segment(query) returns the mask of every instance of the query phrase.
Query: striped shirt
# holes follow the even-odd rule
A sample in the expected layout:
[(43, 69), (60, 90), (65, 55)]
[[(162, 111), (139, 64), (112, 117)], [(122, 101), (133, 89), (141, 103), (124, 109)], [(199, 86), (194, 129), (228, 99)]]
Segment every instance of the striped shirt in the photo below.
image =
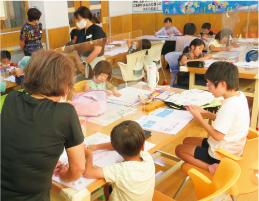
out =
[(154, 162), (152, 156), (148, 152), (142, 151), (139, 156), (144, 160), (142, 162), (134, 161), (127, 161), (106, 166), (103, 169), (106, 182), (111, 182), (113, 191), (110, 196), (109, 201), (135, 201), (139, 200), (144, 201), (152, 201), (154, 191), (155, 183), (155, 167)]

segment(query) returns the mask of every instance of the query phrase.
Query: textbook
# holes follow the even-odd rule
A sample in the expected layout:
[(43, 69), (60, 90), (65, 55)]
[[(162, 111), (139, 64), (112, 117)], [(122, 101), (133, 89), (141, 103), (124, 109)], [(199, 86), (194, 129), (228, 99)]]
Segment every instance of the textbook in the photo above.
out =
[(112, 96), (108, 96), (107, 101), (110, 103), (118, 104), (121, 105), (130, 106), (139, 101), (139, 95), (142, 94), (150, 94), (150, 91), (140, 89), (131, 87), (127, 87), (117, 91), (122, 95), (120, 97)]

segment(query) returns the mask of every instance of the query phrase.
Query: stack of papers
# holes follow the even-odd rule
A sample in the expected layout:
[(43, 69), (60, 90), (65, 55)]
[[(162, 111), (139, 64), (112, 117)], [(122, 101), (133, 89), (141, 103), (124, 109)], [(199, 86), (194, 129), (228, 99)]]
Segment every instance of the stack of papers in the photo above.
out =
[(113, 45), (121, 45), (126, 44), (126, 40), (122, 40), (124, 41), (114, 41), (108, 44)]
[(169, 134), (176, 134), (183, 128), (193, 119), (193, 117), (189, 111), (174, 110), (172, 109), (159, 108), (153, 112), (148, 115), (145, 116), (138, 120), (137, 121), (144, 129), (148, 129)]
[(187, 90), (183, 92), (180, 94), (175, 94), (171, 96), (167, 99), (164, 101), (169, 102), (170, 102), (181, 105), (195, 105), (202, 106), (208, 104), (210, 104), (215, 98), (212, 93), (207, 91), (197, 89), (193, 89), (191, 90)]
[(237, 66), (241, 66), (243, 67), (252, 68), (259, 67), (259, 65), (258, 61), (253, 61), (249, 62), (239, 62), (233, 63)]
[(105, 45), (105, 50), (107, 50), (111, 49), (115, 47), (114, 45)]
[(158, 35), (157, 38), (168, 38), (168, 36), (166, 35)]
[(150, 94), (150, 91), (140, 89), (132, 87), (127, 87), (117, 91), (122, 95), (119, 97), (113, 96), (113, 95), (108, 97), (107, 101), (111, 103), (113, 103), (121, 105), (130, 106), (139, 101), (139, 95), (142, 94)]
[(122, 118), (123, 117), (128, 115), (134, 113), (137, 109), (129, 107), (123, 106), (124, 105), (119, 105), (108, 103), (108, 106), (106, 111), (102, 114), (96, 117), (91, 117), (89, 120), (89, 122), (95, 123), (101, 125), (106, 126)]
[(248, 48), (245, 46), (239, 46), (241, 47), (233, 48), (230, 50), (228, 51), (233, 52), (241, 52), (246, 50)]

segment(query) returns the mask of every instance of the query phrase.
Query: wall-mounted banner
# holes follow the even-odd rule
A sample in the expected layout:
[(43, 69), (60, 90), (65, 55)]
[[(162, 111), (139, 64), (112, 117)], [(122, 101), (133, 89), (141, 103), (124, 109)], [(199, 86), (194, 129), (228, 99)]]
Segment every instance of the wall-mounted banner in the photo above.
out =
[(147, 12), (162, 11), (162, 1), (149, 1), (143, 0), (145, 1), (133, 1), (132, 4), (132, 11), (135, 12)]
[(165, 15), (178, 14), (186, 14), (205, 13), (213, 13), (234, 12), (239, 12), (258, 11), (258, 1), (163, 1), (162, 4), (163, 14)]

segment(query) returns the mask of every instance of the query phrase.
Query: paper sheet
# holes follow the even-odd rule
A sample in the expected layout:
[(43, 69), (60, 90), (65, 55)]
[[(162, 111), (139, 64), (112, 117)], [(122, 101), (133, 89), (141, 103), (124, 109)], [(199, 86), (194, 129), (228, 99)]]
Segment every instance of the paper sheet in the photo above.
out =
[(151, 92), (147, 90), (144, 90), (132, 87), (127, 87), (118, 91), (121, 95), (122, 96), (118, 97), (111, 95), (113, 96), (108, 96), (108, 97), (107, 101), (111, 103), (115, 103), (116, 104), (129, 106), (133, 104), (139, 100), (139, 95), (142, 94), (150, 94)]
[(153, 112), (148, 115), (143, 117), (136, 121), (143, 127), (141, 128), (153, 130), (160, 132), (171, 134), (177, 134), (184, 126), (188, 124), (189, 121), (193, 119), (193, 117), (189, 111), (172, 110), (172, 109), (159, 108)]
[(258, 69), (259, 65), (258, 61), (252, 61), (250, 62), (239, 62), (233, 63), (237, 66), (240, 66), (249, 68), (253, 68), (257, 67)]
[(3, 79), (6, 80), (4, 81), (15, 82), (15, 77), (12, 75), (6, 78)]
[(205, 67), (209, 67), (212, 63), (217, 62), (219, 60), (207, 59), (209, 60), (205, 60)]
[(228, 51), (233, 52), (239, 52), (244, 51), (248, 48), (245, 46), (239, 46), (241, 47), (234, 48), (234, 47), (230, 50)]
[[(116, 151), (112, 150), (100, 150), (93, 152), (93, 164), (99, 167), (103, 167), (107, 165), (110, 165), (116, 163), (121, 162), (124, 160), (122, 156), (119, 155)], [(85, 137), (84, 143), (87, 145), (92, 145), (97, 144), (110, 142), (110, 136), (98, 132), (86, 138)], [(145, 142), (145, 149), (143, 150), (147, 151), (152, 148), (156, 145), (148, 142)]]
[(206, 104), (210, 104), (215, 98), (211, 92), (201, 90), (197, 89), (193, 89), (191, 90), (187, 90), (183, 92), (180, 94), (175, 94), (171, 96), (164, 101), (169, 102), (170, 102), (181, 105), (196, 105), (201, 106)]
[(166, 35), (158, 35), (157, 38), (168, 38), (168, 36)]
[(126, 45), (125, 47), (117, 48), (113, 50), (105, 52), (104, 55), (114, 56), (128, 51), (128, 47)]
[(121, 45), (126, 43), (128, 41), (125, 40), (121, 41), (114, 41), (108, 44), (113, 45), (120, 44)]
[(88, 120), (91, 122), (105, 126), (106, 126), (112, 123), (129, 114), (130, 114), (134, 113), (137, 109), (120, 105), (108, 103), (108, 107), (106, 111), (104, 113), (99, 116), (95, 117), (92, 117)]
[(74, 182), (66, 182), (60, 179), (59, 174), (57, 173), (52, 176), (52, 178), (53, 180), (65, 185), (75, 190), (80, 191), (85, 188), (94, 181), (97, 179), (88, 179), (83, 176), (76, 181)]

